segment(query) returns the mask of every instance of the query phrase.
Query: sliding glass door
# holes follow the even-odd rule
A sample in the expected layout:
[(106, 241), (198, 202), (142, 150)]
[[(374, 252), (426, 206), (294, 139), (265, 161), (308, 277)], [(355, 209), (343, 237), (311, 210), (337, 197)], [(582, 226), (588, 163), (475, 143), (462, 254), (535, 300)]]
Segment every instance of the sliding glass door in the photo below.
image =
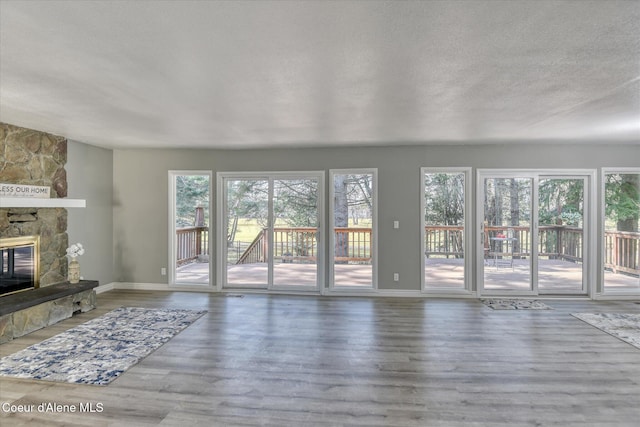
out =
[(537, 295), (541, 294), (582, 295), (589, 292), (586, 272), (590, 254), (588, 242), (590, 226), (589, 191), (593, 181), (593, 172), (553, 174), (542, 171), (479, 171), (478, 194), (481, 201), (478, 207), (479, 227), (479, 292), (485, 295)]
[(270, 173), (263, 176), (225, 173), (219, 174), (219, 194), (222, 198), (219, 229), (227, 232), (224, 244), (219, 245), (221, 282), (224, 288), (254, 288), (275, 289), (279, 288), (307, 290), (318, 289), (320, 281), (318, 266), (321, 258), (321, 210), (323, 173)]

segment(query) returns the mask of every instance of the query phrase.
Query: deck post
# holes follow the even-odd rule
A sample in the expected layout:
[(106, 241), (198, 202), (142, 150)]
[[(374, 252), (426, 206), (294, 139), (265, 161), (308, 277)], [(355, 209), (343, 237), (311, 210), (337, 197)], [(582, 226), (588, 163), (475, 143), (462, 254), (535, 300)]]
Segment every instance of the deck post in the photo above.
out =
[(195, 234), (196, 239), (195, 246), (195, 255), (196, 257), (202, 254), (201, 248), (202, 244), (202, 238), (201, 231), (200, 227), (204, 227), (204, 209), (201, 205), (195, 208), (195, 217), (194, 226), (196, 227)]
[(560, 225), (555, 228), (556, 232), (556, 251), (555, 251), (558, 255), (558, 259), (564, 260), (566, 255), (564, 251), (562, 250), (563, 238), (563, 227)]

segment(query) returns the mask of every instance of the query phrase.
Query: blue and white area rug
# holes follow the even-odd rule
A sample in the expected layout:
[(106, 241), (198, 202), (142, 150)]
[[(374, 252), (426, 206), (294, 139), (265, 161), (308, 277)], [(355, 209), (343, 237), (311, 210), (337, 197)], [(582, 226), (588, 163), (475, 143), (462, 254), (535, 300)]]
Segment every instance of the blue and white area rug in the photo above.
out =
[(482, 303), (491, 308), (495, 310), (549, 310), (553, 308), (541, 302), (536, 300), (520, 299), (481, 299)]
[(37, 379), (52, 381), (98, 385), (107, 385), (129, 368), (154, 351), (207, 312), (175, 309), (153, 309), (122, 307), (101, 316), (18, 352), (0, 359), (0, 376)]
[(572, 313), (573, 316), (607, 333), (640, 349), (640, 314), (604, 313)]

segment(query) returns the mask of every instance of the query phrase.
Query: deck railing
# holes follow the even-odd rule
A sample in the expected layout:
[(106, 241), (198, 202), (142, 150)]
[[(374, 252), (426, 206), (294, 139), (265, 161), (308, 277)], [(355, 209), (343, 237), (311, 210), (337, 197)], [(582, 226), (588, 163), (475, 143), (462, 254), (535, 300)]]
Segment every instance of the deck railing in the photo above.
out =
[[(538, 254), (552, 259), (565, 260), (575, 262), (582, 262), (583, 256), (583, 232), (582, 228), (558, 225), (539, 226), (538, 233)], [(527, 257), (531, 255), (531, 229), (527, 226), (486, 226), (485, 252), (490, 256), (499, 255), (507, 255), (507, 248), (510, 256), (511, 249), (506, 243), (497, 241), (494, 247), (491, 246), (491, 239), (501, 234), (507, 235), (510, 231), (515, 239), (513, 243), (513, 257)]]
[(248, 264), (252, 263), (265, 262), (266, 258), (267, 250), (267, 241), (266, 239), (267, 229), (262, 229), (238, 259), (237, 264)]
[(343, 227), (335, 227), (335, 260), (342, 262), (369, 262), (371, 259), (372, 237), (371, 228)]
[(610, 231), (605, 231), (604, 250), (605, 268), (611, 269), (614, 272), (623, 272), (637, 275), (640, 268), (640, 233), (632, 232)]
[(276, 227), (274, 230), (274, 257), (280, 258), (284, 261), (292, 261), (294, 257), (299, 261), (309, 261), (317, 259), (317, 229), (314, 227), (298, 227), (294, 228), (282, 227)]
[(176, 250), (177, 248), (176, 263), (178, 267), (195, 260), (200, 256), (209, 254), (209, 240), (208, 227), (186, 227), (176, 229)]
[[(583, 258), (583, 228), (559, 225), (539, 226), (538, 249), (539, 255), (555, 259), (582, 262)], [(640, 232), (630, 232), (605, 231), (604, 236), (605, 267), (615, 272), (623, 272), (637, 276), (640, 268)], [(527, 257), (531, 255), (531, 232), (528, 226), (485, 226), (486, 237), (484, 244), (486, 257), (511, 255), (511, 247), (505, 243), (497, 241), (494, 247), (489, 242), (500, 234), (507, 234), (510, 229), (513, 234), (513, 257)], [(463, 231), (463, 226), (425, 226), (425, 256), (463, 257), (462, 245)]]
[[(551, 226), (540, 226), (539, 231), (539, 237), (538, 250), (540, 255), (561, 259), (569, 259), (575, 261), (582, 260), (582, 229), (573, 227)], [(463, 257), (463, 226), (425, 226), (425, 255), (428, 257), (432, 256)], [(530, 228), (525, 226), (500, 227), (492, 226), (486, 226), (485, 252), (492, 257), (495, 253), (506, 255), (507, 243), (497, 241), (494, 248), (490, 243), (492, 238), (497, 238), (499, 234), (507, 235), (509, 233), (514, 239), (509, 245), (509, 254), (511, 254), (511, 247), (513, 243), (513, 255), (521, 257), (531, 256), (531, 249)]]
[[(318, 253), (317, 232), (316, 227), (275, 227), (274, 232), (274, 240), (273, 244), (274, 258), (280, 260), (285, 263), (290, 262), (315, 262)], [(367, 262), (371, 260), (371, 228), (340, 227), (335, 229), (337, 246), (336, 246), (335, 261), (344, 261)], [(261, 262), (266, 262), (268, 247), (268, 229), (262, 229), (254, 240), (238, 259), (237, 264), (241, 264)]]
[[(576, 261), (582, 261), (582, 228), (559, 226), (539, 226), (538, 253), (543, 256), (548, 256), (555, 259), (562, 259)], [(531, 255), (531, 232), (528, 226), (485, 226), (486, 237), (484, 245), (487, 256), (512, 254), (511, 245), (513, 245), (513, 256), (518, 257), (526, 257)], [(425, 254), (427, 256), (463, 257), (463, 226), (425, 226)], [(493, 247), (490, 240), (501, 235), (510, 235), (514, 240), (508, 243), (497, 241)]]
[[(273, 229), (274, 235), (274, 240), (273, 244), (274, 258), (280, 259), (284, 262), (305, 262), (314, 261), (317, 257), (317, 228), (313, 227), (277, 227)], [(237, 264), (242, 264), (262, 262), (266, 262), (268, 250), (268, 229), (262, 229), (253, 241), (238, 259)]]
[(428, 258), (433, 255), (443, 256), (457, 258), (463, 258), (464, 254), (464, 239), (463, 241), (464, 229), (462, 226), (431, 226), (425, 226), (425, 254)]
[[(317, 231), (316, 227), (275, 227), (273, 244), (274, 258), (287, 262), (312, 262), (316, 260), (318, 252)], [(583, 228), (559, 225), (539, 226), (538, 251), (539, 255), (555, 259), (582, 262), (583, 256)], [(604, 240), (605, 269), (637, 275), (640, 268), (640, 233), (629, 232), (605, 231)], [(371, 258), (372, 237), (370, 228), (341, 227), (335, 229), (336, 248), (335, 261), (369, 262)], [(464, 257), (463, 238), (465, 229), (461, 226), (425, 226), (425, 253), (426, 257), (441, 256), (459, 258)], [(495, 247), (490, 246), (490, 238), (511, 231), (514, 238), (513, 257), (529, 257), (531, 253), (531, 232), (529, 226), (485, 226), (485, 254), (490, 257), (497, 255), (511, 255), (511, 247), (507, 253), (506, 245), (498, 241)], [(204, 227), (177, 228), (177, 264), (181, 265), (208, 253), (208, 229)], [(268, 229), (263, 229), (238, 259), (237, 264), (266, 262), (268, 249)]]

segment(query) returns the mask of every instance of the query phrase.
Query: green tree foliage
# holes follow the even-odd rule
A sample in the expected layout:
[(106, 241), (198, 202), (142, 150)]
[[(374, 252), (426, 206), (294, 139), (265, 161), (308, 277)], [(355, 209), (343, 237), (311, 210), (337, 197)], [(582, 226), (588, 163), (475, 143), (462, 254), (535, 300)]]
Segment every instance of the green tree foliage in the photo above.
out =
[(552, 225), (561, 224), (582, 227), (583, 213), (583, 198), (584, 190), (583, 180), (569, 179), (545, 179), (540, 181), (539, 190), (539, 211), (540, 225)]
[[(424, 198), (425, 204), (424, 219), (426, 225), (439, 226), (464, 226), (464, 207), (465, 175), (461, 173), (427, 173), (424, 177)], [(444, 252), (449, 257), (450, 253), (454, 253), (456, 258), (464, 258), (463, 232), (456, 230), (444, 230), (442, 231), (431, 231), (426, 235), (427, 241), (437, 240), (438, 244), (437, 250)]]
[(227, 189), (227, 204), (228, 216), (252, 219), (256, 219), (260, 225), (266, 226), (268, 215), (268, 181), (264, 180), (233, 180), (228, 182)]
[(229, 245), (233, 242), (238, 228), (238, 220), (241, 218), (254, 219), (257, 223), (263, 227), (267, 227), (268, 215), (268, 181), (264, 180), (258, 180), (242, 179), (240, 180), (228, 180), (226, 189), (227, 193), (227, 213), (225, 219), (227, 222), (227, 237)]
[[(349, 219), (352, 219), (353, 225), (357, 225), (360, 219), (366, 219), (371, 220), (373, 216), (373, 175), (369, 173), (363, 174), (335, 174), (333, 183), (334, 187), (334, 210), (333, 214), (335, 227), (350, 227)], [(335, 252), (339, 256), (347, 256), (349, 253), (349, 247), (348, 234), (340, 233), (336, 235), (334, 248)], [(338, 261), (338, 263), (347, 263), (347, 261)]]
[(176, 228), (187, 227), (191, 227), (195, 225), (195, 213), (197, 207), (203, 207), (205, 224), (209, 224), (209, 184), (210, 178), (206, 175), (178, 175), (175, 182), (176, 188)]
[(637, 232), (639, 228), (640, 210), (640, 174), (607, 174), (605, 180), (605, 210), (607, 219), (615, 222), (617, 231), (628, 231)]
[(516, 226), (521, 224), (521, 220), (525, 224), (530, 222), (531, 190), (531, 180), (524, 178), (486, 178), (484, 181), (484, 188), (485, 200), (484, 204), (485, 220), (489, 226)]
[(314, 180), (294, 180), (276, 180), (274, 183), (274, 214), (276, 219), (283, 221), (290, 227), (317, 227), (318, 223), (318, 208), (317, 204), (318, 194), (318, 183)]
[(371, 220), (372, 216), (373, 178), (372, 174), (338, 174), (334, 175), (334, 224), (338, 227), (349, 227), (349, 219), (353, 220), (353, 224), (357, 224), (359, 219), (366, 219)]
[[(316, 180), (310, 179), (274, 179), (273, 197), (274, 220), (279, 224), (283, 223), (291, 227), (318, 227), (318, 184)], [(234, 242), (239, 219), (248, 219), (255, 220), (261, 227), (266, 228), (268, 223), (269, 180), (258, 180), (243, 179), (227, 181), (227, 218), (228, 242)]]
[(461, 226), (464, 222), (464, 174), (460, 173), (429, 173), (425, 175), (425, 222), (429, 225), (448, 225)]

